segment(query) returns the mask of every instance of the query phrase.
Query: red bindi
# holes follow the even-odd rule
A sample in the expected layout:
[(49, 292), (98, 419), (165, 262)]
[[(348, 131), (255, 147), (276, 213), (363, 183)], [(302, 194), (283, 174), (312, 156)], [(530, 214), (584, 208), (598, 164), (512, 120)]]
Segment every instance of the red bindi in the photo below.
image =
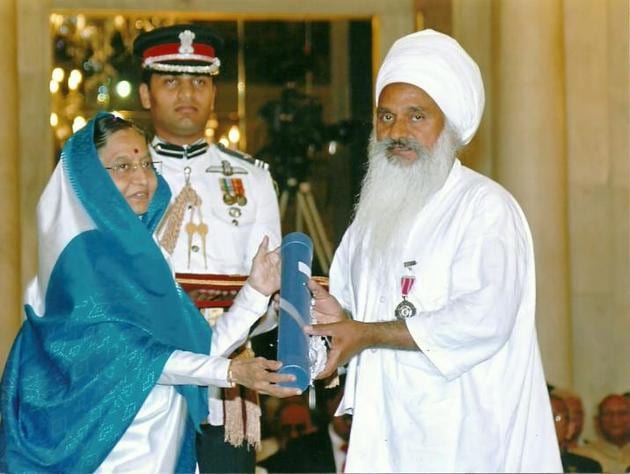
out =
[(139, 149), (135, 148), (134, 147), (134, 151), (133, 149), (134, 153), (136, 153), (136, 155), (139, 151)]

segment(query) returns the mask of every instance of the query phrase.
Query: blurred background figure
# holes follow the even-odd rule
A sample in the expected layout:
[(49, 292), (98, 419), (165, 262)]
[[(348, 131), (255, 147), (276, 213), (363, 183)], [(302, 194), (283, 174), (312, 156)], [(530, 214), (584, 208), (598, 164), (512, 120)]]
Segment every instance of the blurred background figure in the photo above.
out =
[(610, 394), (603, 398), (598, 407), (598, 412), (595, 418), (595, 424), (598, 435), (598, 439), (573, 450), (575, 453), (595, 459), (601, 464), (604, 472), (625, 472), (630, 466), (630, 409), (628, 398), (618, 394)]
[(313, 418), (307, 402), (304, 396), (290, 397), (279, 403), (265, 399), (263, 409), (264, 428), (269, 434), (262, 440), (262, 447), (257, 453), (257, 472), (298, 472), (295, 467), (287, 466), (288, 471), (280, 470), (286, 456), (284, 452), (290, 441), (314, 432), (317, 428), (313, 422)]
[(292, 397), (285, 403), (281, 403), (277, 418), (280, 449), (285, 449), (289, 442), (298, 438), (316, 431), (308, 405), (304, 401), (304, 397)]
[(551, 392), (550, 399), (554, 422), (558, 443), (560, 448), (562, 464), (564, 472), (587, 472), (591, 473), (598, 472), (602, 472), (602, 465), (593, 459), (570, 452), (568, 450), (571, 425), (569, 410), (565, 400)]
[(570, 450), (579, 446), (583, 443), (580, 438), (582, 434), (584, 425), (584, 413), (583, 404), (580, 396), (570, 391), (555, 388), (550, 392), (563, 400), (568, 410), (568, 423), (567, 446)]
[(568, 448), (571, 449), (576, 447), (581, 444), (580, 438), (583, 430), (584, 422), (584, 413), (582, 401), (580, 397), (574, 394), (568, 394), (568, 396), (563, 399), (567, 407), (569, 416), (568, 439)]
[[(340, 473), (344, 472), (345, 461), (352, 420), (350, 415), (334, 416), (343, 395), (343, 378), (341, 384), (331, 388), (325, 388), (321, 385), (317, 385), (317, 405), (320, 412), (318, 429), (305, 434), (299, 431), (300, 426), (292, 426), (290, 432), (285, 428), (285, 447), (260, 464), (270, 473), (319, 473), (323, 472), (332, 473)], [(294, 419), (298, 412), (288, 404), (285, 415), (286, 419), (290, 413)]]

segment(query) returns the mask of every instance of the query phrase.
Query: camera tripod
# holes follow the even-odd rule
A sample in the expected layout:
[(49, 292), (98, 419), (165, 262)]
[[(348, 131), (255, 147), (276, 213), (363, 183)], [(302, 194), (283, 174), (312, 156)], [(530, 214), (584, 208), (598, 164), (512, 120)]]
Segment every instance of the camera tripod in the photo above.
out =
[(289, 204), (289, 198), (295, 194), (295, 230), (299, 232), (303, 231), (305, 226), (308, 233), (313, 241), (314, 253), (322, 271), (326, 274), (328, 274), (332, 257), (332, 246), (325, 229), (312, 192), (310, 183), (305, 181), (301, 182), (294, 178), (287, 179), (287, 186), (281, 193), (279, 206), (280, 208), (280, 216), (283, 223)]

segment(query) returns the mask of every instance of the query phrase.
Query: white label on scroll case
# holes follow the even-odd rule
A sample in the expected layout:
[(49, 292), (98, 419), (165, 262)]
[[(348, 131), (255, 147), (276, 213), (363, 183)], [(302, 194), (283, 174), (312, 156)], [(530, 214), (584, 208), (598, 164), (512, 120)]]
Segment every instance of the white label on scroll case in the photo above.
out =
[(303, 262), (302, 261), (298, 261), (298, 270), (304, 274), (310, 279), (311, 277), (311, 268)]

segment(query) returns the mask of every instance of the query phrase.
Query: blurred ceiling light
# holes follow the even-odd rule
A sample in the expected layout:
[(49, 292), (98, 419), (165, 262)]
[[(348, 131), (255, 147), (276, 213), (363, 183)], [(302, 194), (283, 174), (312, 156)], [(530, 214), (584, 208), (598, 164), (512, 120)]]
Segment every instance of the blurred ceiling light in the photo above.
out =
[(132, 88), (131, 84), (130, 82), (126, 80), (122, 80), (116, 84), (115, 89), (118, 96), (122, 98), (126, 98), (130, 95)]
[(228, 133), (228, 139), (231, 143), (235, 144), (239, 142), (240, 138), (240, 131), (237, 125), (233, 125), (230, 129)]
[(70, 73), (68, 79), (68, 88), (71, 90), (76, 90), (78, 87), (82, 80), (82, 76), (81, 72), (77, 69), (73, 69)]
[(82, 29), (85, 28), (86, 23), (86, 19), (84, 15), (80, 14), (76, 16), (76, 26), (78, 31), (84, 30)]
[(328, 152), (331, 156), (332, 155), (336, 154), (337, 148), (337, 142), (334, 140), (333, 140), (329, 142), (328, 147)]
[(81, 116), (77, 116), (73, 121), (72, 127), (73, 133), (75, 133), (83, 127), (85, 126), (86, 122), (85, 118)]
[(56, 129), (55, 134), (58, 140), (63, 141), (67, 138), (70, 134), (69, 128), (67, 126), (63, 126)]
[(60, 28), (63, 23), (64, 19), (63, 15), (57, 14), (51, 14), (50, 17), (50, 21), (57, 29)]
[(51, 75), (52, 79), (53, 80), (59, 83), (62, 82), (65, 76), (65, 72), (63, 68), (59, 67), (55, 67), (57, 68), (54, 68)]
[(114, 19), (114, 24), (116, 28), (120, 30), (121, 29), (124, 27), (126, 22), (124, 16), (120, 15), (116, 15)]
[(50, 114), (50, 124), (52, 127), (56, 127), (58, 124), (59, 122), (58, 115), (54, 112)]

